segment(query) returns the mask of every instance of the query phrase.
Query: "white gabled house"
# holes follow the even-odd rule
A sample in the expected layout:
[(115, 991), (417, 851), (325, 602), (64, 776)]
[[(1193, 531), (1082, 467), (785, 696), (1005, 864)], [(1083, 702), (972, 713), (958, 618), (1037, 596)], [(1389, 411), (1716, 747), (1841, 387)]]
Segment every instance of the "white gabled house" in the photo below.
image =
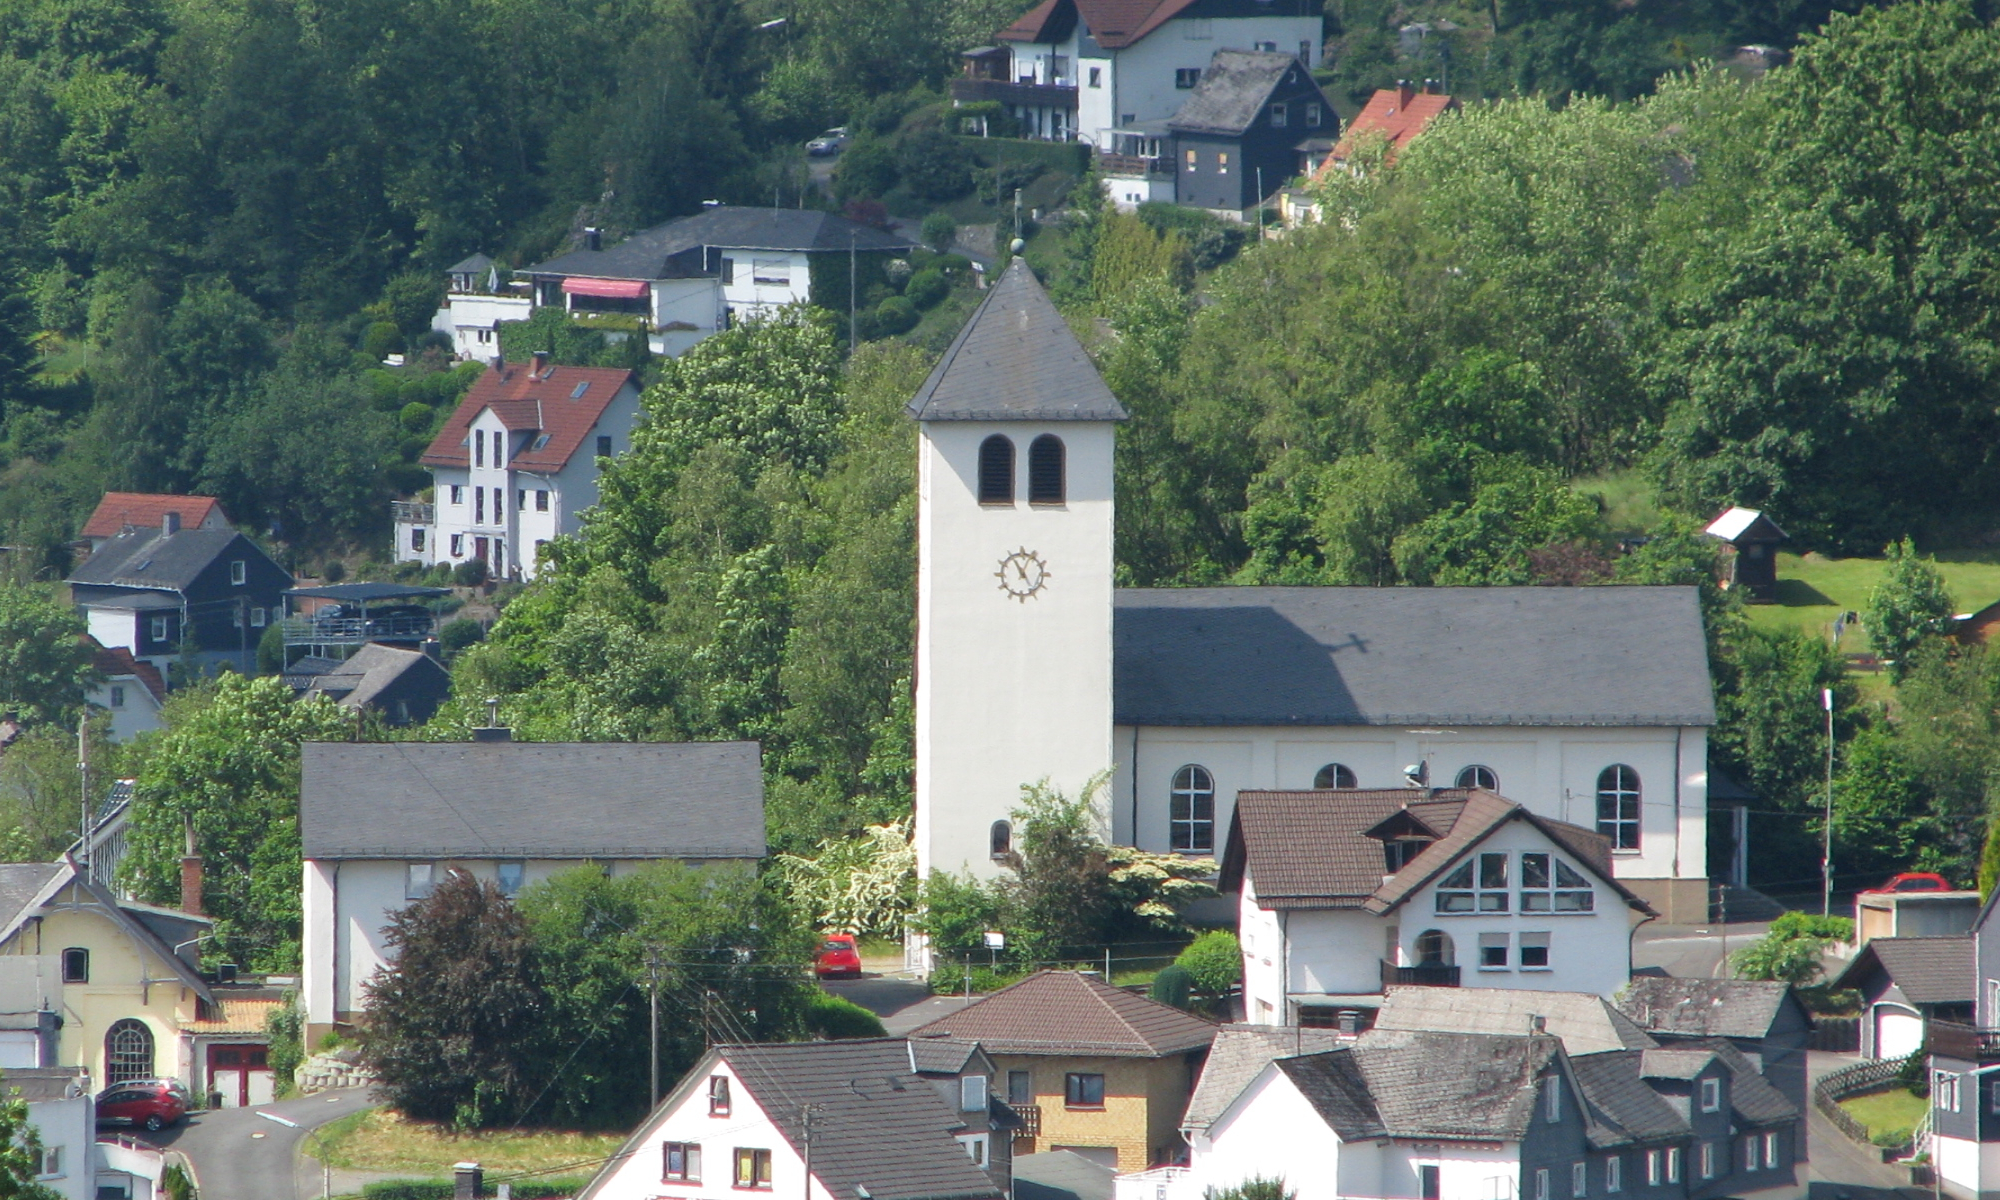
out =
[(597, 501), (600, 460), (628, 451), (640, 409), (638, 384), (631, 370), (550, 365), (539, 353), (528, 363), (498, 363), (473, 384), (419, 461), (434, 474), (433, 501), (394, 503), (394, 561), (453, 565), (483, 559), (495, 578), (530, 579), (536, 575), (541, 544), (579, 531), (581, 513)]
[(432, 330), (450, 336), (455, 356), (466, 360), (488, 361), (500, 355), (499, 327), (502, 323), (528, 320), (534, 306), (524, 283), (517, 288), (503, 276), (491, 257), (476, 253), (447, 269), (448, 291), (433, 320)]
[(976, 1045), (961, 1044), (953, 1056), (911, 1039), (859, 1039), (827, 1042), (715, 1046), (690, 1070), (579, 1195), (578, 1200), (653, 1200), (665, 1196), (694, 1198), (754, 1191), (815, 1200), (1001, 1200), (1011, 1194), (1011, 1132), (1020, 1122), (991, 1092), (992, 1065)]
[(1630, 929), (1651, 908), (1613, 877), (1608, 841), (1594, 832), (1545, 818), (1484, 789), (1406, 789), (1239, 792), (1222, 868), (1221, 888), (1238, 894), (1247, 1019), (1256, 1024), (1330, 1024), (1341, 1009), (1373, 1008), (1390, 985), (1515, 988), (1615, 995), (1630, 977)]

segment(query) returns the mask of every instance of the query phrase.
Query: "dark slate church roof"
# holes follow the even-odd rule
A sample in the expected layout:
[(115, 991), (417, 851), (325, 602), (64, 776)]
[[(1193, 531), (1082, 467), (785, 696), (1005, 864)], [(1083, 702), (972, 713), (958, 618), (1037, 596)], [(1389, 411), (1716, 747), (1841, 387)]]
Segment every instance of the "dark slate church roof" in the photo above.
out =
[(1257, 120), (1267, 100), (1289, 71), (1303, 71), (1295, 55), (1262, 51), (1222, 50), (1215, 53), (1191, 95), (1167, 124), (1176, 132), (1240, 135)]
[(1025, 263), (1016, 257), (996, 282), (905, 410), (919, 421), (1122, 421), (1128, 416)]
[(1246, 587), (1118, 590), (1114, 615), (1114, 706), (1118, 724), (1164, 726), (1335, 725), (1710, 726), (1716, 718), (1697, 594), (1693, 587), (1482, 588)]

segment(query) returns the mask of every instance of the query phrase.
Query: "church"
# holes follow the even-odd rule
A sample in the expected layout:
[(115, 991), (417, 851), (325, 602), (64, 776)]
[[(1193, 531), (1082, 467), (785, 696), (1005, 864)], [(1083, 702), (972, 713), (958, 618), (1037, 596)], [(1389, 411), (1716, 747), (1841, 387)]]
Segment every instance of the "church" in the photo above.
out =
[(1477, 588), (1243, 587), (1125, 589), (1114, 586), (1114, 437), (1126, 414), (1021, 258), (1013, 260), (907, 407), (919, 430), (919, 561), (915, 736), (918, 869), (993, 875), (1010, 846), (1021, 786), (1043, 780), (1071, 795), (1102, 774), (1098, 816), (1106, 838), (1152, 851), (1221, 856), (1240, 792), (1477, 789), (1504, 797), (1534, 816), (1601, 835), (1618, 888), (1671, 923), (1707, 920), (1707, 737), (1716, 717), (1696, 589), (1642, 586)]

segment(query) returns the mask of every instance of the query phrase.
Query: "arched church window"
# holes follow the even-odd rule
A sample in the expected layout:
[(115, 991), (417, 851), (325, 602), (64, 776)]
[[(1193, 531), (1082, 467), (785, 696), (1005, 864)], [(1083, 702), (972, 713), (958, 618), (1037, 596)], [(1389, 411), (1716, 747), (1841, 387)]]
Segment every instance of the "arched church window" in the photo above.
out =
[(136, 1079), (154, 1078), (154, 1040), (150, 1028), (136, 1019), (122, 1019), (112, 1025), (106, 1035), (106, 1063), (107, 1083), (113, 1085)]
[(1431, 929), (1419, 934), (1414, 946), (1418, 966), (1455, 966), (1455, 950), (1452, 938), (1441, 930)]
[(1604, 769), (1597, 780), (1597, 830), (1609, 839), (1613, 848), (1620, 850), (1637, 850), (1640, 844), (1640, 819), (1641, 797), (1640, 779), (1635, 769), (1627, 765), (1615, 764)]
[(1315, 790), (1354, 789), (1358, 787), (1357, 777), (1352, 769), (1341, 763), (1330, 763), (1320, 768), (1315, 776), (1313, 786)]
[(998, 820), (992, 823), (989, 833), (989, 849), (990, 857), (995, 860), (1005, 859), (1011, 852), (1011, 823), (1006, 820)]
[(1173, 777), (1170, 795), (1170, 849), (1176, 852), (1212, 852), (1214, 845), (1214, 807), (1215, 785), (1211, 774), (1202, 766), (1191, 764), (1179, 769)]
[(980, 504), (1012, 505), (1014, 501), (1015, 450), (1012, 441), (1003, 435), (994, 434), (980, 444), (978, 464), (978, 498)]
[(1497, 775), (1490, 767), (1475, 764), (1464, 768), (1457, 774), (1456, 783), (1457, 788), (1478, 788), (1490, 791), (1498, 791)]
[(1065, 449), (1060, 439), (1050, 434), (1043, 434), (1034, 439), (1030, 447), (1029, 480), (1029, 500), (1031, 504), (1061, 504), (1065, 502)]

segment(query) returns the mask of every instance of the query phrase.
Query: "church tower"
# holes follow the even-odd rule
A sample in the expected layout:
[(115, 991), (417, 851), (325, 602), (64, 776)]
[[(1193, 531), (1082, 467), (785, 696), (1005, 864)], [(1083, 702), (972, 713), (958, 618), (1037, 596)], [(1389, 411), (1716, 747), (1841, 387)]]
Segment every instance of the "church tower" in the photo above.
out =
[(918, 598), (915, 698), (915, 833), (921, 877), (937, 870), (991, 876), (1011, 842), (1010, 812), (1020, 804), (1020, 787), (1045, 779), (1069, 796), (1113, 764), (1112, 664), (1114, 427), (1127, 416), (1022, 259), (1012, 260), (907, 408), (919, 425)]

